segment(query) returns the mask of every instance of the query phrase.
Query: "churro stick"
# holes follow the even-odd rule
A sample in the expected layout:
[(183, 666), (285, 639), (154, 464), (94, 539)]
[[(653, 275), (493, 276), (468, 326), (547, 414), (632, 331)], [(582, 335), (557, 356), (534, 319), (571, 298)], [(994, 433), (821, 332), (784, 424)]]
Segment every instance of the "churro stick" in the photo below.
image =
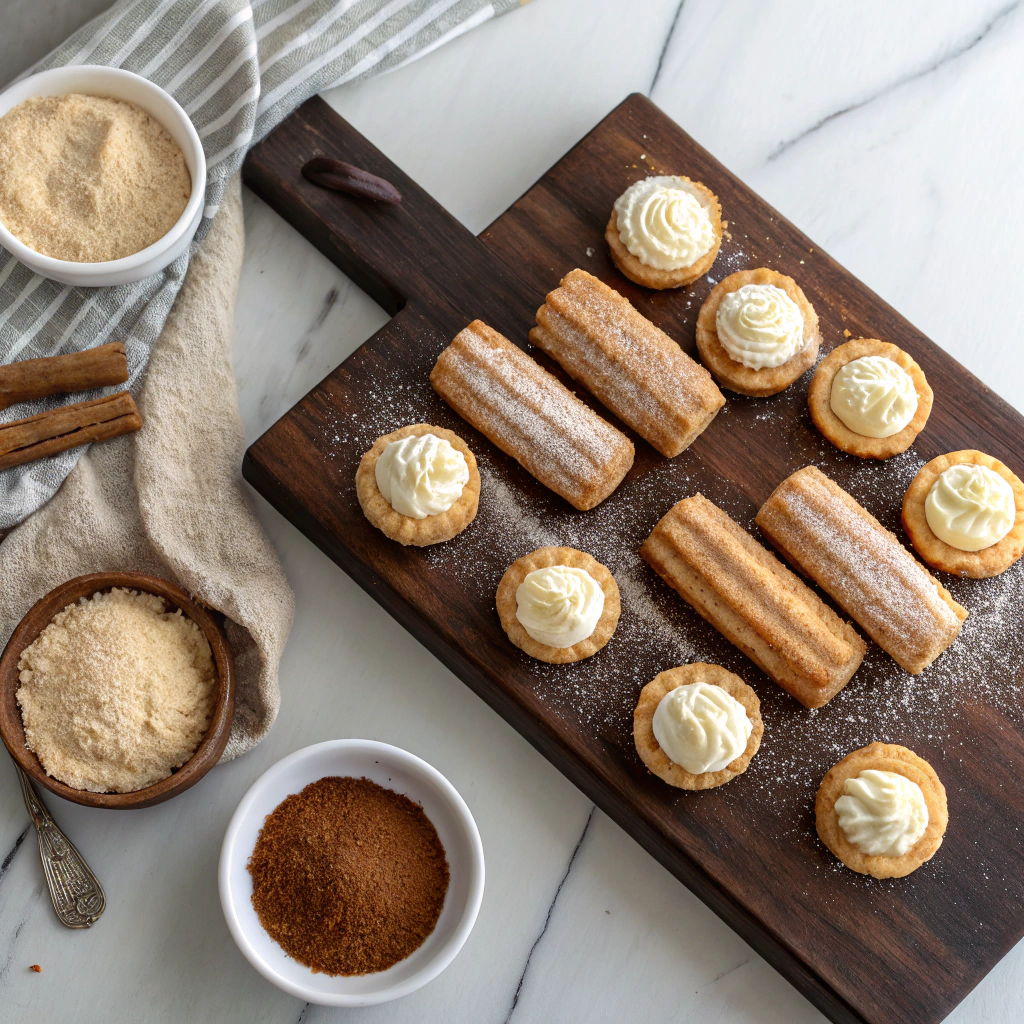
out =
[(632, 465), (635, 451), (632, 442), (621, 432), (603, 420), (528, 355), (478, 319), (461, 331), (439, 357), (429, 378), (436, 391), (462, 417), (523, 466), (533, 477), (581, 510), (593, 508), (614, 491)]
[(791, 695), (811, 709), (824, 705), (849, 681), (860, 664), (867, 647), (862, 638), (789, 569), (713, 503), (700, 494), (679, 501), (656, 526), (641, 548), (641, 556), (699, 613)]
[(782, 482), (760, 509), (755, 521), (767, 537), (794, 565), (821, 586), (901, 667), (911, 674), (919, 674), (955, 640), (968, 613), (875, 518), (838, 485), (814, 466), (804, 467)]
[(726, 401), (707, 370), (688, 356), (675, 341), (639, 313), (623, 296), (583, 270), (576, 269), (563, 278), (559, 287), (549, 293), (537, 313), (537, 326), (530, 331), (530, 341), (551, 356), (575, 379), (582, 383), (611, 411), (667, 457), (678, 455), (705, 429)]

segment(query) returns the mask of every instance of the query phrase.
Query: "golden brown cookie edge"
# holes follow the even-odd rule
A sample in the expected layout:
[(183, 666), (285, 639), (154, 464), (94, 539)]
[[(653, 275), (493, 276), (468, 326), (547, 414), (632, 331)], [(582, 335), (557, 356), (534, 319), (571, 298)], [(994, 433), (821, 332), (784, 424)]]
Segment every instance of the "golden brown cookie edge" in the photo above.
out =
[[(836, 346), (818, 365), (808, 391), (808, 407), (813, 422), (821, 434), (838, 449), (862, 458), (886, 459), (903, 452), (910, 446), (927, 423), (933, 403), (933, 393), (921, 368), (909, 354), (894, 344), (875, 339), (857, 338)], [(847, 363), (867, 355), (880, 355), (891, 359), (908, 372), (912, 379), (918, 396), (918, 406), (912, 419), (901, 431), (886, 438), (873, 438), (858, 434), (848, 428), (831, 409), (831, 390), (836, 373)]]
[[(920, 557), (931, 567), (949, 573), (978, 579), (996, 576), (1010, 568), (1024, 553), (1024, 484), (1004, 463), (978, 450), (967, 449), (938, 456), (920, 469), (904, 495), (901, 516), (905, 532)], [(1009, 483), (1013, 489), (1016, 511), (1014, 525), (1006, 536), (994, 545), (974, 552), (963, 551), (941, 540), (928, 525), (925, 505), (928, 494), (936, 480), (945, 470), (960, 464), (977, 464), (993, 470)]]
[[(512, 643), (531, 657), (550, 664), (567, 664), (591, 657), (603, 648), (614, 634), (621, 612), (621, 601), (618, 586), (610, 570), (588, 553), (566, 546), (549, 546), (536, 549), (513, 562), (504, 573), (496, 591), (495, 601), (501, 625)], [(605, 600), (602, 612), (591, 636), (569, 648), (559, 648), (540, 643), (532, 638), (517, 618), (516, 592), (528, 573), (537, 569), (559, 564), (584, 569), (601, 585)]]
[(715, 236), (715, 243), (707, 253), (688, 267), (667, 271), (647, 266), (631, 253), (621, 241), (617, 224), (617, 214), (613, 206), (605, 234), (613, 262), (624, 275), (635, 283), (652, 289), (663, 290), (692, 284), (710, 270), (719, 252), (723, 236), (723, 228), (721, 216), (721, 206), (717, 196), (702, 183), (683, 175), (677, 175), (700, 190), (711, 200), (711, 218)]
[[(714, 287), (705, 300), (698, 315), (696, 330), (696, 343), (701, 360), (719, 384), (741, 394), (753, 397), (765, 397), (781, 392), (793, 384), (816, 361), (820, 347), (820, 331), (816, 312), (804, 293), (794, 279), (769, 268), (756, 268), (737, 272), (726, 277)], [(777, 285), (799, 306), (804, 320), (804, 347), (786, 362), (776, 367), (754, 370), (733, 359), (722, 345), (717, 332), (717, 311), (725, 295), (748, 283)]]
[[(668, 784), (676, 788), (693, 791), (715, 788), (743, 773), (758, 750), (763, 736), (763, 722), (760, 712), (760, 703), (755, 691), (738, 676), (718, 665), (697, 662), (662, 671), (641, 690), (634, 713), (633, 735), (637, 752), (648, 769)], [(672, 761), (659, 745), (653, 731), (653, 715), (664, 695), (681, 685), (698, 681), (709, 682), (720, 686), (743, 705), (751, 721), (752, 730), (744, 752), (719, 772), (708, 772), (694, 775)]]
[[(452, 539), (468, 527), (476, 516), (478, 510), (481, 481), (475, 457), (461, 437), (446, 428), (423, 423), (408, 425), (378, 438), (361, 459), (355, 475), (357, 498), (366, 519), (389, 538), (405, 546), (428, 546)], [(469, 471), (469, 478), (459, 499), (445, 512), (419, 520), (403, 515), (392, 508), (381, 493), (376, 483), (375, 468), (379, 457), (390, 443), (408, 436), (421, 436), (427, 432), (446, 440), (465, 457)]]
[[(848, 754), (829, 770), (823, 778), (815, 797), (815, 816), (817, 832), (823, 843), (842, 863), (853, 871), (880, 879), (905, 877), (929, 860), (940, 847), (948, 824), (948, 809), (945, 789), (931, 765), (914, 752), (900, 745), (873, 742)], [(847, 840), (839, 825), (835, 805), (846, 780), (869, 768), (893, 772), (903, 775), (921, 787), (929, 814), (929, 820), (925, 832), (913, 847), (900, 858), (865, 854)]]

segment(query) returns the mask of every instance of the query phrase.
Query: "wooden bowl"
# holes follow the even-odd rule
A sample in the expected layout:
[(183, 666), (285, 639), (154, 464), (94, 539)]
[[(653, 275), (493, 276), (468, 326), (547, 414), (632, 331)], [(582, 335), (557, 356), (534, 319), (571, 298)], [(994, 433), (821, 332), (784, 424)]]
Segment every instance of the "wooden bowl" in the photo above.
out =
[[(198, 782), (219, 760), (229, 737), (234, 707), (234, 681), (232, 656), (222, 630), (211, 614), (199, 606), (183, 590), (166, 580), (134, 572), (100, 572), (76, 577), (49, 592), (32, 607), (14, 631), (0, 659), (0, 737), (13, 758), (35, 782), (60, 797), (85, 806), (122, 809), (150, 806), (176, 796)], [(158, 595), (191, 619), (202, 629), (210, 645), (217, 674), (218, 689), (209, 727), (200, 744), (190, 759), (167, 778), (138, 791), (127, 793), (95, 793), (73, 788), (46, 774), (35, 753), (27, 748), (23, 723), (16, 697), (19, 680), (18, 663), (23, 652), (59, 612), (82, 597), (113, 588), (126, 588)]]

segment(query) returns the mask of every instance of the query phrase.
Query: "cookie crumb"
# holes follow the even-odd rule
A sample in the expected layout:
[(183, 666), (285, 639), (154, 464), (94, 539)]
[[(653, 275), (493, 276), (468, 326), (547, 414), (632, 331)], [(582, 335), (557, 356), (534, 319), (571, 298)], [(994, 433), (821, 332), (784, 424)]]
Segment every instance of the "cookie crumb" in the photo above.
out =
[(42, 967), (37, 964), (32, 964), (29, 969), (36, 973), (41, 973)]
[(843, 334), (844, 337), (849, 338), (853, 335), (849, 329), (844, 329)]

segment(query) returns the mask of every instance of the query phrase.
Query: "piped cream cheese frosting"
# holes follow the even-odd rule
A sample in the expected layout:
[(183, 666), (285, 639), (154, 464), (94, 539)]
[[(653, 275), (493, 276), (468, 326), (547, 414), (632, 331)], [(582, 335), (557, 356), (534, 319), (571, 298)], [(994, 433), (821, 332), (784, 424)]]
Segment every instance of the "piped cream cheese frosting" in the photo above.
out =
[(886, 438), (900, 432), (913, 418), (918, 406), (918, 397), (913, 380), (907, 371), (896, 362), (884, 356), (869, 355), (851, 361), (840, 368), (833, 381), (829, 403), (834, 414), (852, 431), (863, 436), (878, 438)]
[(716, 314), (716, 327), (719, 341), (730, 357), (745, 366), (755, 370), (779, 366), (797, 354), (804, 346), (804, 319), (799, 307), (784, 290), (774, 285), (753, 283), (744, 285), (723, 297)]
[(676, 176), (652, 176), (635, 183), (620, 196), (614, 206), (620, 240), (630, 253), (647, 266), (664, 271), (678, 270), (689, 266), (708, 253), (716, 241), (716, 236), (709, 198), (687, 179)]
[(1003, 477), (988, 467), (975, 464), (960, 464), (946, 469), (934, 482), (925, 501), (925, 512), (928, 525), (939, 539), (962, 551), (974, 552), (992, 546), (1007, 536), (1015, 523), (1016, 507), (1012, 486)]
[(555, 564), (529, 572), (516, 590), (516, 617), (531, 638), (539, 643), (558, 648), (569, 648), (593, 635), (604, 608), (604, 592), (600, 584), (584, 569)]
[(721, 686), (702, 682), (695, 682), (676, 687), (662, 698), (653, 715), (652, 727), (657, 742), (671, 760), (692, 774), (721, 771), (744, 752), (753, 727), (745, 707)]
[(835, 808), (840, 828), (848, 841), (864, 854), (892, 857), (901, 857), (923, 836), (929, 820), (928, 806), (920, 786), (901, 774), (875, 769), (865, 769), (855, 778), (847, 779), (844, 784), (844, 794), (836, 800)]
[(412, 518), (421, 519), (448, 511), (461, 496), (469, 478), (469, 468), (464, 455), (450, 444), (448, 440), (428, 433), (404, 437), (388, 444), (378, 459), (375, 468), (376, 484), (382, 495), (395, 511)]

